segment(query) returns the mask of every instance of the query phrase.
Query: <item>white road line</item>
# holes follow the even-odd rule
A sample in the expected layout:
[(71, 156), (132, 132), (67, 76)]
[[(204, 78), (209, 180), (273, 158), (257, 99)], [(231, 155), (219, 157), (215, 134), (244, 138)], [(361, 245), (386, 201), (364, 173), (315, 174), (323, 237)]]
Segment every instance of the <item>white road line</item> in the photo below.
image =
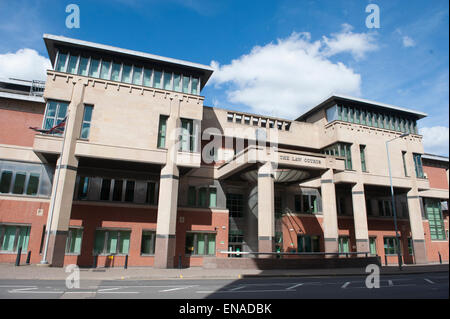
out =
[(239, 290), (245, 288), (245, 286), (238, 286), (240, 287), (235, 287), (235, 288), (228, 290), (230, 291), (234, 291)]
[(33, 288), (38, 286), (33, 286), (17, 285), (0, 285), (0, 288), (15, 288), (24, 287), (24, 288), (28, 287)]
[(436, 283), (431, 280), (426, 278), (424, 278), (424, 279), (425, 281), (431, 284), (435, 284)]
[(116, 287), (118, 288), (107, 288), (98, 290), (98, 292), (104, 292), (113, 290), (117, 290), (121, 288)]
[(11, 290), (13, 291), (9, 291), (9, 293), (15, 293), (38, 294), (61, 294), (65, 292), (63, 291), (17, 291)]
[(103, 291), (98, 291), (97, 294), (139, 294), (139, 292), (128, 292), (112, 291), (107, 291), (101, 292)]
[(393, 281), (392, 280), (388, 280), (388, 284), (390, 287), (394, 286)]
[(340, 287), (343, 289), (347, 288), (348, 285), (349, 287), (350, 283), (351, 282), (346, 282), (345, 284)]
[(168, 289), (159, 291), (160, 292), (167, 292), (179, 290), (190, 288), (195, 286), (183, 286), (185, 287), (180, 287)]
[(37, 287), (32, 287), (28, 288), (19, 288), (11, 290), (15, 292), (23, 291), (27, 291), (31, 290), (38, 289)]
[(298, 287), (303, 285), (303, 283), (298, 283), (300, 284), (297, 284), (293, 286), (286, 288), (288, 290), (294, 289)]

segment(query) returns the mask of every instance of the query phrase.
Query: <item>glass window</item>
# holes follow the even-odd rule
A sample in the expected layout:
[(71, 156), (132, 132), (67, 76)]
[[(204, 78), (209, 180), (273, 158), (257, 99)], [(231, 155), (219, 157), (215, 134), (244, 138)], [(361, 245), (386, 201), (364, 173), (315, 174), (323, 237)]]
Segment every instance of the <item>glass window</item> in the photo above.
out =
[(406, 151), (402, 151), (402, 158), (403, 164), (404, 174), (407, 178), (408, 175), (406, 161)]
[(97, 230), (95, 236), (94, 255), (105, 254), (119, 254), (123, 255), (128, 254), (129, 250), (130, 240), (131, 231), (119, 230)]
[(175, 83), (173, 83), (174, 87), (173, 90), (179, 92), (183, 91), (182, 90), (181, 85), (181, 75), (177, 74), (174, 74), (173, 82)]
[(320, 252), (320, 243), (319, 236), (302, 235), (298, 235), (297, 238), (297, 251), (300, 252)]
[(396, 237), (384, 237), (384, 249), (385, 255), (394, 255), (398, 253), (398, 242)]
[(167, 90), (172, 90), (172, 73), (164, 72), (164, 89)]
[(136, 181), (127, 180), (126, 184), (125, 197), (125, 202), (133, 202), (134, 200), (135, 182)]
[(122, 201), (123, 185), (123, 180), (114, 180), (113, 198), (111, 199), (114, 201)]
[(142, 232), (141, 249), (141, 254), (144, 255), (153, 255), (155, 250), (155, 246), (156, 232), (154, 231), (144, 231)]
[(183, 76), (183, 80), (182, 84), (183, 88), (183, 93), (190, 93), (189, 91), (190, 77), (188, 76)]
[(211, 207), (212, 208), (217, 206), (217, 192), (216, 188), (210, 188), (209, 191), (209, 207)]
[(37, 195), (39, 183), (40, 174), (31, 173), (29, 177), (26, 194), (32, 196)]
[(339, 104), (337, 108), (338, 110), (337, 119), (340, 120), (342, 120), (342, 106), (340, 105)]
[(92, 77), (98, 78), (99, 77), (99, 73), (100, 61), (97, 59), (92, 59), (91, 57), (90, 65), (89, 76)]
[(348, 121), (348, 108), (344, 106), (343, 108), (343, 112), (342, 117), (343, 121)]
[(362, 110), (361, 113), (361, 124), (366, 125), (366, 122), (367, 114), (365, 110)]
[(339, 248), (339, 252), (342, 253), (346, 253), (350, 252), (350, 248), (349, 237), (347, 236), (339, 236), (338, 240)]
[(413, 245), (412, 238), (408, 238), (408, 252), (410, 256), (413, 256), (414, 254)]
[(185, 253), (189, 255), (215, 255), (215, 247), (216, 233), (195, 233), (187, 232), (186, 235), (186, 240)]
[(0, 251), (5, 252), (12, 253), (17, 252), (20, 247), (22, 248), (22, 252), (26, 252), (28, 249), (29, 238), (31, 226), (1, 225), (0, 225)]
[(415, 168), (416, 176), (416, 177), (420, 178), (424, 178), (423, 167), (422, 165), (421, 154), (416, 154), (414, 153), (413, 155)]
[(353, 123), (354, 121), (354, 109), (351, 107), (349, 107), (349, 118), (348, 118), (350, 123)]
[(196, 206), (196, 190), (195, 186), (189, 186), (188, 191), (188, 205), (191, 206)]
[(355, 123), (358, 124), (360, 123), (361, 115), (360, 111), (361, 110), (357, 109), (355, 111)]
[(139, 67), (133, 66), (133, 84), (140, 85), (142, 84), (142, 67)]
[(93, 107), (94, 106), (89, 105), (85, 105), (83, 118), (80, 137), (83, 139), (88, 139), (89, 137), (91, 122)]
[(192, 84), (191, 93), (194, 94), (198, 94), (198, 89), (199, 79), (197, 78), (192, 78)]
[(71, 55), (69, 59), (68, 65), (67, 72), (73, 74), (77, 74), (77, 69), (76, 71), (78, 60), (78, 56), (73, 56)]
[(146, 203), (147, 203), (151, 205), (156, 204), (156, 183), (154, 182), (147, 182), (147, 186)]
[(164, 115), (160, 115), (159, 127), (158, 132), (158, 148), (165, 148), (166, 142), (166, 131), (167, 121), (168, 117)]
[(181, 129), (182, 129), (179, 139), (180, 137), (180, 151), (187, 152), (191, 151), (190, 152), (194, 151), (194, 143), (193, 124), (193, 120), (187, 119), (181, 119)]
[(100, 78), (104, 79), (109, 80), (110, 74), (111, 62), (103, 61), (102, 60), (101, 67)]
[(378, 123), (380, 128), (385, 128), (385, 126), (383, 116), (382, 114), (378, 114)]
[(56, 67), (56, 71), (61, 72), (65, 72), (66, 62), (68, 55), (64, 53), (59, 52), (58, 59)]
[(80, 57), (79, 67), (78, 70), (78, 74), (84, 76), (88, 76), (88, 72), (89, 58), (84, 57)]
[(144, 69), (143, 84), (145, 86), (151, 87), (149, 86), (151, 86), (151, 80), (152, 70), (148, 69)]
[(65, 252), (69, 254), (80, 254), (81, 252), (82, 236), (83, 232), (82, 228), (69, 228), (66, 244), (66, 248)]
[(80, 176), (78, 188), (78, 199), (83, 200), (83, 199), (87, 199), (89, 184), (89, 177), (81, 176)]
[(425, 199), (425, 208), (429, 225), (430, 231), (430, 236), (432, 240), (444, 240), (446, 239), (444, 222), (443, 219), (440, 200), (436, 199)]
[(13, 172), (11, 171), (3, 171), (1, 175), (0, 184), (0, 193), (9, 193), (11, 185)]
[(361, 165), (362, 171), (365, 172), (367, 171), (366, 163), (366, 159), (365, 152), (366, 146), (364, 145), (360, 145), (360, 151)]
[(111, 80), (114, 81), (119, 82), (120, 80), (121, 65), (122, 66), (120, 63), (113, 63), (111, 73)]
[(203, 187), (202, 186), (199, 190), (198, 202), (198, 206), (201, 207), (206, 207), (207, 205), (207, 188)]
[(154, 71), (153, 87), (156, 88), (162, 88), (162, 82), (161, 84), (162, 76), (162, 72), (160, 71)]
[(371, 237), (369, 238), (369, 242), (370, 254), (373, 255), (377, 255), (376, 242), (376, 237)]
[(372, 119), (373, 127), (377, 128), (378, 126), (378, 118), (376, 113), (372, 113)]
[[(66, 116), (67, 112), (68, 104), (63, 102), (58, 102), (49, 100), (47, 104), (45, 116), (44, 121), (44, 129), (48, 130), (52, 128), (63, 121)], [(53, 134), (57, 135), (61, 135), (64, 130), (64, 127), (60, 127), (57, 132), (56, 129)]]
[(122, 72), (122, 82), (127, 83), (131, 83), (131, 75), (132, 67), (129, 65), (123, 65)]
[(103, 179), (102, 182), (100, 198), (102, 200), (109, 200), (111, 185), (111, 179)]
[(26, 173), (18, 172), (15, 175), (15, 179), (12, 193), (15, 194), (23, 194), (25, 189), (25, 187)]
[(243, 217), (243, 211), (244, 207), (243, 200), (243, 195), (239, 194), (232, 194), (230, 193), (226, 195), (226, 199), (227, 203), (226, 205), (228, 210), (229, 210), (229, 216), (232, 217)]

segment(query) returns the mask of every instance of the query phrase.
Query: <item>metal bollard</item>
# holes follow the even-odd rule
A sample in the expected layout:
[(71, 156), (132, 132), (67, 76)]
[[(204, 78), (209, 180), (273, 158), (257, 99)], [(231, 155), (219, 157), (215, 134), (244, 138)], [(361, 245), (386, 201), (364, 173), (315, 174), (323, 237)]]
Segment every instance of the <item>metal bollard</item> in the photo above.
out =
[(127, 269), (128, 265), (128, 254), (127, 256), (126, 254), (125, 259), (124, 269)]
[(442, 264), (442, 258), (440, 253), (438, 250), (439, 260), (440, 264)]
[(30, 263), (31, 255), (31, 251), (29, 251), (27, 255), (26, 264), (29, 265)]
[(20, 265), (20, 261), (22, 249), (22, 247), (19, 247), (18, 250), (16, 259), (15, 266), (19, 266)]

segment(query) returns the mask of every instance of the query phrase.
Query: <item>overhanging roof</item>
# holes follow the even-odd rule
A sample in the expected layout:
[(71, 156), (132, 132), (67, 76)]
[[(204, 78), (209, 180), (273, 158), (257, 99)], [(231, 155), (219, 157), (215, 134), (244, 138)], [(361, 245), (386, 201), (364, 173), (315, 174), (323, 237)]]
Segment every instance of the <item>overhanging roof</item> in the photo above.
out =
[(201, 75), (201, 87), (202, 89), (212, 74), (214, 70), (209, 66), (177, 59), (159, 56), (157, 55), (131, 50), (96, 43), (59, 36), (47, 34), (43, 34), (43, 38), (48, 52), (48, 54), (53, 66), (56, 58), (57, 47), (60, 46), (69, 47), (80, 49), (87, 49), (96, 51), (100, 53), (106, 53), (112, 55), (119, 55), (133, 59), (144, 60), (151, 63), (156, 63), (162, 65), (167, 65), (174, 68), (187, 69), (195, 72)]
[(322, 102), (297, 118), (297, 121), (301, 121), (305, 119), (314, 113), (325, 107), (330, 106), (334, 102), (351, 102), (364, 105), (368, 107), (382, 109), (389, 111), (394, 111), (404, 113), (409, 115), (417, 119), (425, 118), (428, 114), (421, 112), (406, 108), (401, 107), (378, 102), (365, 99), (359, 98), (338, 94), (333, 94)]

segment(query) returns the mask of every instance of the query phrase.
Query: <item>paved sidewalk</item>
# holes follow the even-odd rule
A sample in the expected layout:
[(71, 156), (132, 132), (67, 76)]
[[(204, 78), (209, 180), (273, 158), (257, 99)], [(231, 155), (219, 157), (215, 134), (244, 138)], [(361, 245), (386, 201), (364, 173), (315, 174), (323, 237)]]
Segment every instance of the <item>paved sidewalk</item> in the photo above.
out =
[[(177, 278), (182, 279), (234, 279), (254, 277), (302, 277), (366, 275), (365, 268), (321, 269), (275, 270), (224, 269), (204, 269), (200, 267), (195, 267), (184, 269), (157, 269), (149, 267), (129, 267), (128, 269), (118, 268), (114, 268), (80, 269), (80, 275), (83, 280), (138, 280), (173, 279)], [(23, 265), (16, 267), (12, 264), (0, 264), (0, 280), (5, 279), (23, 279), (46, 280), (65, 280), (69, 273), (65, 273), (65, 268), (58, 268), (46, 267), (35, 265)], [(444, 264), (414, 265), (407, 265), (400, 271), (398, 266), (383, 266), (381, 270), (381, 275), (410, 274), (414, 274), (434, 272), (449, 272), (449, 263)]]

